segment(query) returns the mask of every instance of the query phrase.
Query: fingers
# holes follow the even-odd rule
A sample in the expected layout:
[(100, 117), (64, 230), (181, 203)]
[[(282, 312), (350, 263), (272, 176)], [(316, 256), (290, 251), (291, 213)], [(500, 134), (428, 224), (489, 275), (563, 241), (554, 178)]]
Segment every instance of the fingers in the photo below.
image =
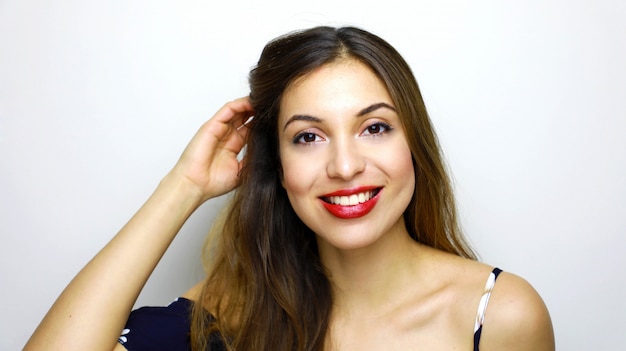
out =
[(248, 97), (243, 97), (227, 103), (219, 110), (216, 113), (212, 119), (218, 122), (230, 124), (238, 129), (241, 128), (254, 113), (254, 111), (252, 107)]
[[(245, 126), (254, 113), (248, 97), (243, 97), (227, 103), (223, 107), (219, 109), (211, 119), (207, 121), (201, 129), (201, 134), (207, 133), (217, 140), (217, 142), (223, 142), (231, 138), (235, 133), (244, 141), (247, 134), (247, 130)], [(242, 143), (239, 147), (243, 146)]]

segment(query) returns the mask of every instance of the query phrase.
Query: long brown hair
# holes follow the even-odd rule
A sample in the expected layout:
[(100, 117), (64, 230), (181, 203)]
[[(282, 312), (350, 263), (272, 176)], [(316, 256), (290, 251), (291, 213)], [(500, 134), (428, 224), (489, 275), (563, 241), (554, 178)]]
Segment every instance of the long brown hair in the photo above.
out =
[(457, 223), (455, 205), (450, 182), (437, 140), (416, 81), (408, 65), (397, 51), (382, 39), (366, 31), (352, 27), (316, 27), (277, 38), (266, 45), (256, 66), (250, 73), (250, 98), (256, 113), (248, 135), (245, 167), (240, 171), (241, 185), (232, 195), (232, 199), (222, 219), (214, 225), (215, 241), (207, 248), (208, 276), (199, 300), (193, 310), (191, 336), (193, 350), (207, 350), (212, 338), (221, 337), (231, 350), (322, 350), (326, 338), (332, 303), (330, 284), (319, 257), (314, 233), (302, 223), (293, 210), (280, 181), (281, 163), (278, 150), (277, 121), (282, 94), (291, 82), (326, 64), (342, 59), (356, 59), (368, 65), (386, 85), (402, 122), (414, 162), (416, 186), (412, 199), (404, 214), (407, 229), (412, 238), (421, 243), (474, 260), (475, 255), (461, 234)]

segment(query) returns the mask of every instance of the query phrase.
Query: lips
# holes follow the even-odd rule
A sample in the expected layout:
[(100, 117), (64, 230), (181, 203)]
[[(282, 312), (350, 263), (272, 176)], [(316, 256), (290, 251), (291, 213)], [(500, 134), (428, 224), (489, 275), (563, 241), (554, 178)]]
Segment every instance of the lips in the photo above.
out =
[(362, 217), (369, 213), (374, 207), (379, 199), (382, 188), (374, 187), (359, 187), (361, 188), (346, 189), (331, 193), (320, 197), (322, 204), (327, 211), (336, 217), (343, 219), (349, 219)]

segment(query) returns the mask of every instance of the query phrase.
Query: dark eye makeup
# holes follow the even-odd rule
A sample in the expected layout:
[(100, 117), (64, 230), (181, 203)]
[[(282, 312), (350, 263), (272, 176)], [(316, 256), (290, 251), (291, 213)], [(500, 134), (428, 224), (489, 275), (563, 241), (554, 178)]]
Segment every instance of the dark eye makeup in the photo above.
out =
[[(375, 122), (366, 127), (361, 134), (363, 136), (369, 136), (376, 137), (381, 136), (393, 130), (393, 129), (389, 124), (382, 122)], [(293, 139), (292, 138), (292, 143), (298, 145), (305, 145), (314, 143), (322, 140), (322, 137), (313, 132), (308, 131), (304, 131), (295, 135)]]

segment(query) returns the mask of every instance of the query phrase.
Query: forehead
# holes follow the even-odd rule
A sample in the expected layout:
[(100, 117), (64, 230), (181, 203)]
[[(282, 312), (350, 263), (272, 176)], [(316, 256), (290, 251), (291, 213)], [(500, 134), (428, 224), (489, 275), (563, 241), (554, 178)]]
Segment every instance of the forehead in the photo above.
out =
[(357, 60), (342, 60), (324, 65), (292, 82), (285, 91), (281, 100), (279, 120), (283, 120), (294, 113), (321, 113), (335, 111), (359, 110), (373, 103), (384, 102), (393, 106), (391, 98), (385, 85), (367, 65)]

